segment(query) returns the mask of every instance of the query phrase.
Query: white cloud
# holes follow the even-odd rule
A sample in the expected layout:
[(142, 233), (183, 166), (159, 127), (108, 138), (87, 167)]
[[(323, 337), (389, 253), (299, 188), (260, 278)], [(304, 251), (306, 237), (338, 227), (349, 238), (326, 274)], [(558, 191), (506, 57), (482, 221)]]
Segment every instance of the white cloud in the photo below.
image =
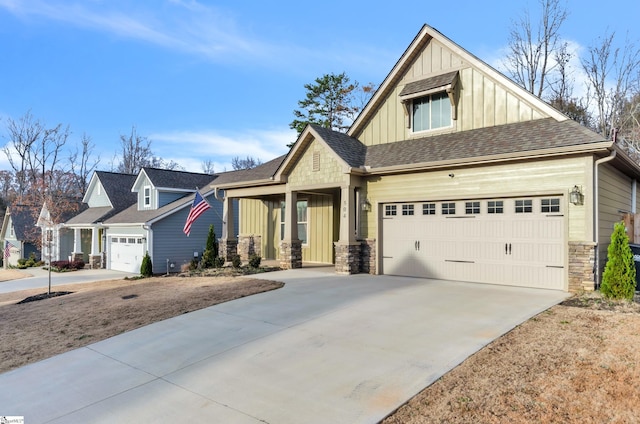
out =
[(265, 162), (288, 152), (286, 145), (296, 140), (296, 132), (289, 129), (271, 129), (269, 130), (248, 130), (240, 132), (227, 132), (223, 133), (212, 130), (198, 131), (178, 131), (166, 133), (158, 133), (149, 135), (154, 153), (167, 161), (173, 160), (189, 171), (196, 172), (202, 172), (201, 165), (204, 160), (213, 160), (215, 172), (221, 172), (225, 170), (232, 170), (231, 161), (233, 157), (243, 158), (250, 156)]

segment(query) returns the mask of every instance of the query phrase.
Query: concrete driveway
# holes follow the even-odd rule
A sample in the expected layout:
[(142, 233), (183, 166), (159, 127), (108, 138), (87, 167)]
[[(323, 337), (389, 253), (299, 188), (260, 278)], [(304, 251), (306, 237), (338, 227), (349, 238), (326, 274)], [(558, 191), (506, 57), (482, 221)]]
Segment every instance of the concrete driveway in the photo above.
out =
[[(61, 273), (51, 272), (52, 291), (57, 286), (68, 284), (75, 284), (116, 279), (121, 279), (127, 276), (140, 275), (125, 272), (102, 269), (85, 269), (77, 271)], [(40, 268), (30, 268), (22, 272), (31, 275), (30, 277), (0, 282), (0, 293), (6, 293), (28, 289), (48, 287), (49, 281), (49, 272)]]
[(27, 423), (151, 422), (288, 423), (375, 423), (489, 342), (525, 320), (568, 297), (560, 292), (398, 277), (359, 275), (347, 277), (308, 269), (270, 273), (263, 277), (285, 281), (286, 286), (279, 290), (248, 297), (170, 319), (0, 375), (0, 415), (23, 415)]

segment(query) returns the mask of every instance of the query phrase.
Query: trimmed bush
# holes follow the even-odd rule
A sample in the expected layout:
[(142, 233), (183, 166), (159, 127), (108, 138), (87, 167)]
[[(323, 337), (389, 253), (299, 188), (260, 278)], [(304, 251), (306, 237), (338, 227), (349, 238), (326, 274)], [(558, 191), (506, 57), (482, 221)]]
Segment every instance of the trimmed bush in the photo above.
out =
[(249, 257), (249, 266), (252, 268), (259, 268), (261, 263), (261, 257), (257, 255), (254, 254)]
[(60, 271), (77, 270), (85, 268), (85, 263), (83, 260), (73, 261), (71, 262), (67, 260), (62, 260), (60, 261), (52, 261), (51, 264), (52, 270)]
[(231, 258), (232, 266), (235, 268), (240, 268), (242, 263), (241, 260), (240, 256), (236, 255)]
[(141, 275), (146, 277), (150, 277), (153, 275), (152, 266), (152, 261), (147, 251), (145, 255), (143, 258), (140, 269), (140, 273)]
[(607, 298), (632, 300), (634, 295), (636, 275), (635, 266), (633, 258), (633, 254), (629, 246), (629, 241), (623, 222), (619, 222), (614, 225), (614, 230), (611, 236), (611, 242), (608, 248), (608, 257), (604, 272), (600, 289), (602, 294)]

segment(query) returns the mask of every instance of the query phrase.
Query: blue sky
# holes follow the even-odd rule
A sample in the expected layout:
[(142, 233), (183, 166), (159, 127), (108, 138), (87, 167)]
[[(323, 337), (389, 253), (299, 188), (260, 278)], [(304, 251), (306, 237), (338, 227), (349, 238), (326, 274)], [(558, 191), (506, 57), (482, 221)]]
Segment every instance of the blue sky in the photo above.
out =
[[(217, 172), (231, 169), (231, 157), (251, 155), (265, 161), (287, 152), (286, 144), (295, 140), (295, 133), (288, 128), (298, 101), (306, 94), (303, 85), (326, 73), (345, 72), (360, 83), (381, 82), (425, 22), (483, 60), (497, 67), (506, 49), (511, 22), (528, 6), (535, 13), (538, 1), (481, 1), (435, 2), (362, 2), (328, 1), (318, 2), (221, 0), (217, 1), (165, 0), (0, 0), (0, 134), (4, 134), (7, 117), (17, 119), (29, 110), (48, 125), (68, 124), (73, 132), (69, 144), (75, 143), (84, 132), (91, 137), (101, 158), (98, 169), (108, 170), (119, 146), (119, 134), (128, 134), (132, 126), (152, 140), (152, 149), (159, 157), (177, 162), (190, 171), (200, 172), (203, 159), (213, 160)], [(566, 3), (570, 14), (563, 27), (563, 35), (579, 51), (609, 30), (615, 30), (619, 42), (628, 34), (630, 38), (640, 44), (640, 3), (636, 0), (570, 0)], [(0, 156), (0, 169), (9, 169), (5, 156)]]

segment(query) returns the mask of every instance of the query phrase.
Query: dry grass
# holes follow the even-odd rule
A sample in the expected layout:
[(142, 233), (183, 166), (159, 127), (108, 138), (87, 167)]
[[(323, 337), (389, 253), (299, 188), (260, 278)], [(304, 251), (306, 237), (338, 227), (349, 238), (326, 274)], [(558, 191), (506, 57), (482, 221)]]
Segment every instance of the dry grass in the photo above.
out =
[(42, 293), (42, 289), (28, 290), (0, 295), (0, 351), (0, 373), (76, 348), (158, 321), (223, 302), (282, 287), (282, 283), (263, 280), (235, 277), (155, 277), (141, 280), (117, 280), (62, 286), (56, 286), (55, 291), (72, 291), (73, 294), (22, 304), (15, 304), (26, 297)]
[(640, 421), (640, 305), (604, 301), (596, 294), (577, 298), (573, 303), (582, 307), (558, 305), (533, 318), (487, 346), (413, 398), (394, 414), (385, 420), (383, 424), (432, 423), (635, 423)]

